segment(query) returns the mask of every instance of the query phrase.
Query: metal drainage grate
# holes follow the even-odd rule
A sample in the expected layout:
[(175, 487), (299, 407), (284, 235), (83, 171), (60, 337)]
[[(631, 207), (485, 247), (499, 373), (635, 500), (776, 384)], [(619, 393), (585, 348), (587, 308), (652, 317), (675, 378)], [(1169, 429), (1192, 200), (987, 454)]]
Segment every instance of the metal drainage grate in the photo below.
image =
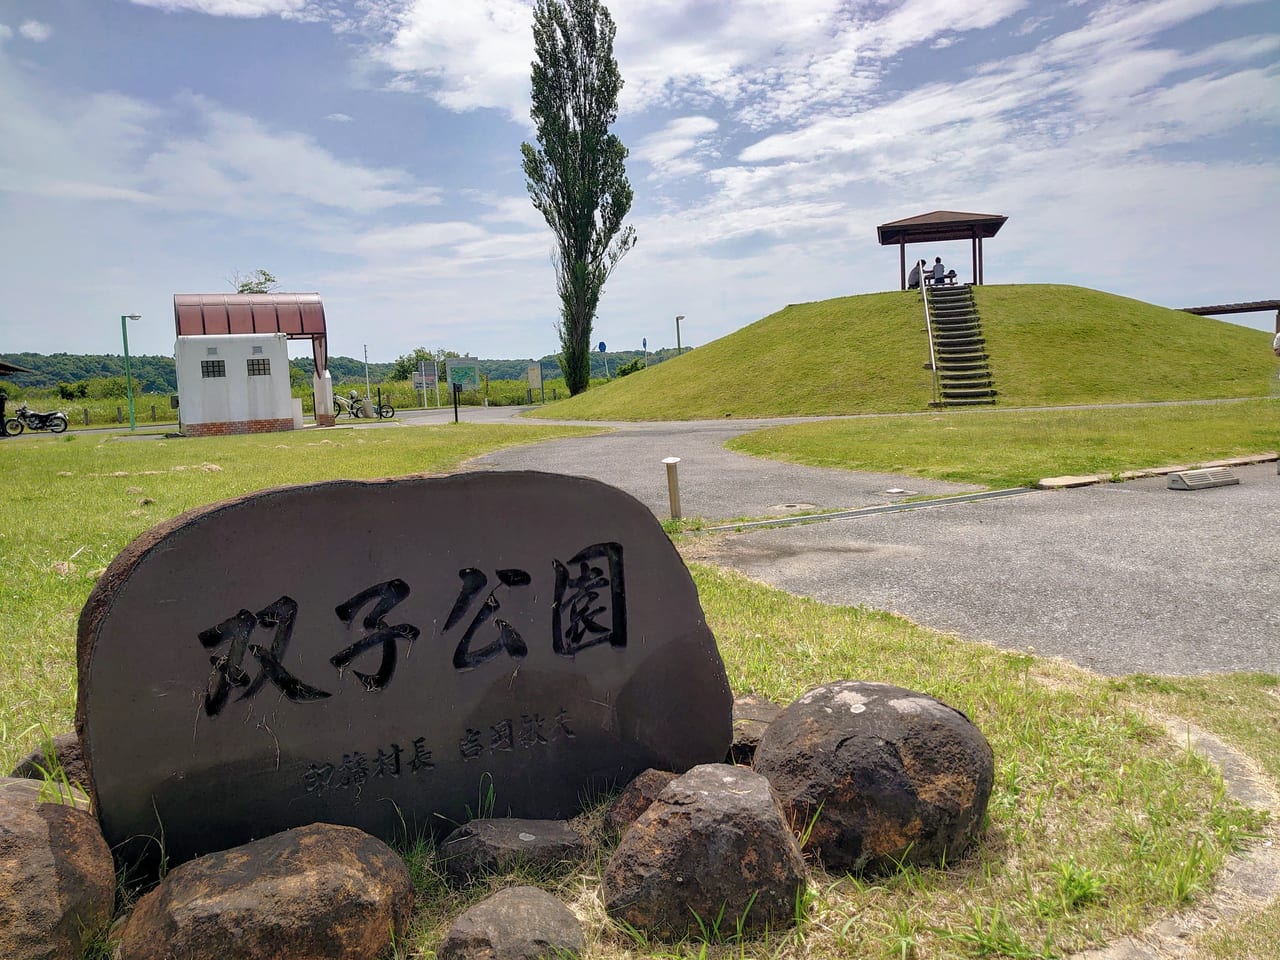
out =
[(1239, 484), (1239, 478), (1228, 469), (1223, 467), (1176, 472), (1169, 475), (1167, 489), (1184, 490), (1196, 490), (1214, 487)]

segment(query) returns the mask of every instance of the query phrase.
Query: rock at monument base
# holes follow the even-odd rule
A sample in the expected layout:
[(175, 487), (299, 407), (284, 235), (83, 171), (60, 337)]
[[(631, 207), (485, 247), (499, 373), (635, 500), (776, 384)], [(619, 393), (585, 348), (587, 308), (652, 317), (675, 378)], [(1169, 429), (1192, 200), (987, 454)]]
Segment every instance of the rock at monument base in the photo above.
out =
[(646, 811), (666, 787), (677, 775), (673, 772), (657, 770), (651, 768), (642, 772), (627, 785), (613, 802), (605, 814), (603, 823), (606, 830), (614, 835), (620, 835)]
[(543, 890), (527, 886), (504, 889), (473, 907), (457, 919), (437, 949), (438, 960), (534, 960), (582, 955), (586, 946), (585, 937), (580, 923), (564, 904)]
[(735, 698), (732, 713), (732, 723), (733, 735), (727, 762), (749, 766), (752, 762), (755, 751), (764, 732), (781, 711), (781, 706), (761, 696), (750, 694)]
[(699, 931), (699, 917), (708, 930), (717, 922), (721, 931), (743, 930), (750, 931), (787, 926), (794, 922), (796, 900), (805, 885), (804, 865), (797, 842), (784, 821), (781, 808), (766, 779), (747, 768), (718, 764), (700, 765), (672, 781), (623, 836), (604, 872), (603, 892), (608, 915), (649, 934), (674, 939)]
[(316, 823), (191, 861), (174, 869), (136, 905), (123, 930), (119, 960), (169, 960), (173, 957), (216, 957), (220, 960), (344, 960), (381, 957), (407, 929), (413, 908), (413, 888), (404, 862), (384, 843), (354, 828)]
[(993, 752), (980, 730), (961, 712), (929, 696), (884, 683), (841, 681), (814, 688), (785, 709), (767, 730), (756, 751), (754, 768), (769, 779), (793, 825), (804, 828), (817, 813), (806, 850), (819, 858), (827, 870), (874, 873), (893, 869), (897, 863), (934, 864), (957, 857), (977, 836), (995, 779)]
[(115, 876), (111, 853), (82, 793), (69, 803), (41, 802), (41, 784), (33, 780), (0, 778), (0, 956), (8, 960), (79, 960), (87, 941), (110, 922), (114, 904)]
[(585, 855), (586, 845), (582, 837), (565, 821), (506, 818), (486, 818), (470, 821), (449, 834), (440, 844), (437, 854), (445, 874), (454, 884), (462, 884), (486, 874), (506, 872), (519, 864), (544, 869), (553, 869), (562, 864), (579, 860)]
[(10, 776), (16, 778), (44, 779), (47, 772), (52, 772), (55, 761), (68, 783), (86, 790), (89, 783), (88, 773), (85, 766), (80, 739), (73, 731), (54, 736), (51, 743), (55, 757), (53, 762), (47, 757), (43, 746), (36, 748), (16, 766)]

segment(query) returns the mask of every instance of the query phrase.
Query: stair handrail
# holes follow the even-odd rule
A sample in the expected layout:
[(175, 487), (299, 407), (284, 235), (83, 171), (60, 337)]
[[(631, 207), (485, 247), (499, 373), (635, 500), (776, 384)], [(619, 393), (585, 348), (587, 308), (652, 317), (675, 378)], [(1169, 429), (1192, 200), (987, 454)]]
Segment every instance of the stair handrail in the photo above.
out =
[(939, 386), (939, 377), (935, 352), (928, 293), (924, 279), (924, 268), (925, 264), (922, 259), (917, 265), (920, 270), (920, 288), (924, 305), (924, 311), (926, 326), (926, 330), (929, 348), (930, 368), (932, 372), (933, 405), (937, 405), (940, 401)]

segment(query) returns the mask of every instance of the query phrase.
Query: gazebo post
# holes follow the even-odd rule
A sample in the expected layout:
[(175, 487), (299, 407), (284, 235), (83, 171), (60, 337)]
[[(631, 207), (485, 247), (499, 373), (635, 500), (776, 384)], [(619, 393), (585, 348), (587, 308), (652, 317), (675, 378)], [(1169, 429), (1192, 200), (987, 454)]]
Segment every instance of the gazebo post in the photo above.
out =
[(978, 259), (978, 284), (981, 285), (984, 283), (984, 260), (982, 239), (980, 236), (977, 241)]
[(971, 237), (972, 280), (975, 286), (978, 282), (978, 258), (977, 254), (978, 244), (977, 230), (973, 227)]
[(900, 290), (906, 290), (905, 248), (905, 240), (900, 240)]

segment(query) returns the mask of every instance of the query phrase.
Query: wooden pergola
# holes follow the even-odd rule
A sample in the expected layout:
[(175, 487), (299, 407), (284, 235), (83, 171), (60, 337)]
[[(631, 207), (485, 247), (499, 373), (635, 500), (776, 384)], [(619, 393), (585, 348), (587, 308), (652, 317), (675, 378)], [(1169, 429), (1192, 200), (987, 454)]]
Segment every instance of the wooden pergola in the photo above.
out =
[(972, 284), (983, 284), (983, 239), (993, 238), (1007, 220), (1007, 216), (950, 211), (935, 211), (930, 213), (879, 225), (877, 231), (880, 245), (898, 245), (900, 249), (900, 283), (903, 290), (907, 289), (906, 245), (910, 243), (926, 243), (970, 239), (972, 248)]
[(1276, 311), (1275, 324), (1275, 331), (1280, 334), (1280, 300), (1266, 300), (1239, 303), (1181, 308), (1182, 311), (1201, 316), (1215, 316), (1245, 313)]
[(36, 372), (29, 369), (9, 362), (0, 357), (0, 375), (7, 375), (27, 373), (32, 373)]

